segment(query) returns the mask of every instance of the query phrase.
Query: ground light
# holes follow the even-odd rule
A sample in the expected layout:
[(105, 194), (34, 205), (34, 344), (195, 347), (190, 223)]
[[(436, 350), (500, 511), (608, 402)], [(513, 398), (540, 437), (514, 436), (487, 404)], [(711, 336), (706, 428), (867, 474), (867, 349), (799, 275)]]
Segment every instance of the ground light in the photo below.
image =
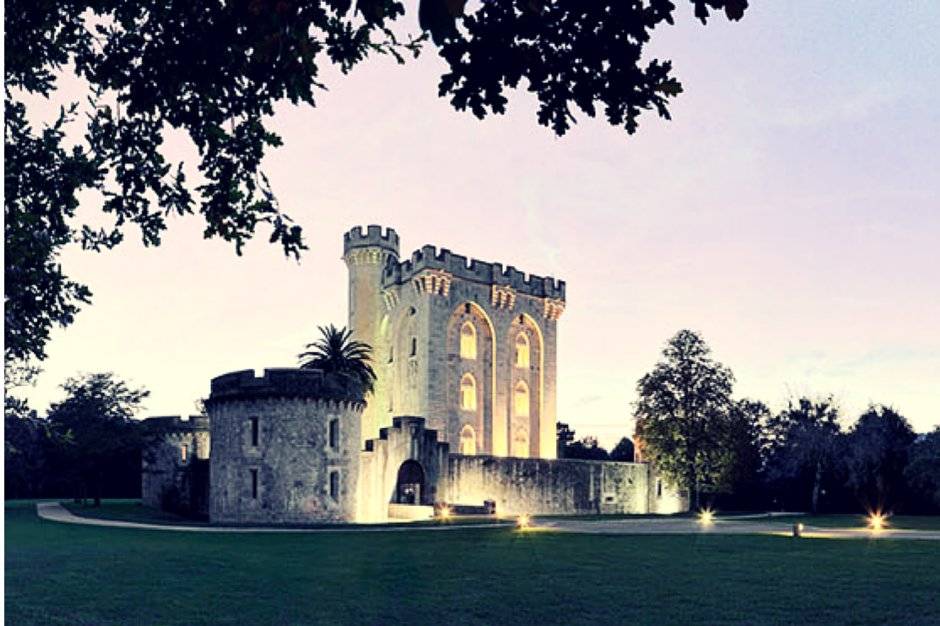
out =
[(714, 521), (714, 512), (710, 509), (702, 509), (699, 514), (699, 521), (703, 526), (707, 526), (711, 525)]
[(451, 516), (451, 512), (449, 507), (445, 505), (440, 507), (438, 514), (441, 519), (449, 519)]
[(874, 532), (879, 532), (883, 530), (887, 524), (887, 520), (888, 516), (881, 512), (877, 511), (869, 514), (868, 523), (870, 529)]
[(517, 519), (516, 525), (518, 529), (527, 529), (531, 527), (531, 517), (527, 514), (520, 514)]

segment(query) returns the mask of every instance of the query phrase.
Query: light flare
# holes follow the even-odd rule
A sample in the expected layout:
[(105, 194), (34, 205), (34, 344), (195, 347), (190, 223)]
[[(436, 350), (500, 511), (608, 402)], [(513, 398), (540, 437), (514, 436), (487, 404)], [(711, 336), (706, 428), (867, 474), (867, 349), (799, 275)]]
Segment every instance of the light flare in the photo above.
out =
[(706, 508), (699, 511), (699, 522), (704, 526), (708, 526), (714, 523), (714, 512), (710, 509)]
[(517, 519), (516, 526), (520, 529), (527, 529), (531, 527), (531, 517), (527, 514), (520, 514)]
[(883, 531), (887, 525), (888, 514), (878, 511), (874, 511), (869, 514), (868, 523), (869, 528), (875, 533)]

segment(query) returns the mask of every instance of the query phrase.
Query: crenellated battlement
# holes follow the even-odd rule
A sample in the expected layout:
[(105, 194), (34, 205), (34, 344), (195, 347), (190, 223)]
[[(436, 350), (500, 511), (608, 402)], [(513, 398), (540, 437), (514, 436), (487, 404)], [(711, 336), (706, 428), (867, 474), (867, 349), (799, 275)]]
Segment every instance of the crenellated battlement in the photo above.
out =
[(393, 228), (384, 228), (378, 225), (368, 225), (364, 234), (362, 226), (356, 226), (344, 234), (344, 257), (353, 249), (362, 248), (377, 247), (389, 251), (397, 258), (399, 254), (399, 236)]
[(255, 376), (254, 370), (243, 370), (222, 375), (212, 379), (210, 396), (206, 401), (207, 406), (225, 401), (279, 398), (302, 398), (340, 402), (363, 405), (363, 391), (347, 377), (329, 374), (317, 369), (283, 368), (265, 369), (263, 376)]
[(453, 253), (445, 248), (438, 249), (432, 245), (426, 245), (412, 253), (411, 258), (398, 263), (391, 263), (385, 268), (383, 276), (383, 286), (406, 283), (425, 270), (445, 271), (457, 278), (489, 285), (507, 286), (522, 294), (565, 301), (565, 282), (551, 277), (528, 275), (511, 265), (504, 268), (502, 264), (482, 261)]
[(166, 433), (207, 432), (210, 430), (210, 426), (209, 417), (202, 415), (192, 415), (185, 419), (181, 416), (156, 416), (147, 418), (142, 421), (145, 425), (158, 427)]

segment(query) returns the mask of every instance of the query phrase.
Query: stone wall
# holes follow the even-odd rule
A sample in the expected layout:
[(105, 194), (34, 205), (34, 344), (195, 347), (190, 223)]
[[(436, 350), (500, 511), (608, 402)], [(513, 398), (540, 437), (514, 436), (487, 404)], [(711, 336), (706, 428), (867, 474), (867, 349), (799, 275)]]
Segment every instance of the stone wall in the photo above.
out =
[(508, 458), (481, 456), (466, 456), (451, 454), (448, 462), (446, 501), (453, 504), (480, 505), (487, 500), (495, 500), (497, 514), (594, 514), (647, 513), (648, 466), (644, 464), (593, 461)]
[[(320, 372), (309, 370), (266, 370), (264, 376), (255, 378), (252, 371), (239, 372), (212, 380), (212, 394), (206, 404), (211, 418), (212, 435), (210, 521), (214, 523), (254, 524), (312, 523), (352, 521), (356, 515), (356, 506), (362, 402), (352, 391), (348, 399), (337, 398), (339, 388)], [(330, 441), (331, 422), (336, 430), (334, 445)]]
[(404, 416), (394, 418), (392, 426), (381, 429), (379, 438), (368, 441), (365, 449), (360, 455), (360, 487), (357, 521), (366, 523), (387, 521), (390, 504), (396, 502), (399, 473), (404, 463), (411, 461), (420, 465), (423, 476), (423, 484), (419, 498), (414, 504), (428, 506), (443, 500), (443, 487), (445, 483), (449, 444), (438, 441), (438, 432), (426, 428), (424, 418)]
[(203, 465), (207, 463), (210, 456), (210, 427), (208, 418), (204, 416), (191, 416), (186, 421), (177, 415), (144, 419), (144, 424), (160, 434), (158, 441), (145, 450), (142, 456), (141, 492), (143, 505), (155, 508), (167, 508), (180, 512), (201, 516), (208, 514), (207, 477)]

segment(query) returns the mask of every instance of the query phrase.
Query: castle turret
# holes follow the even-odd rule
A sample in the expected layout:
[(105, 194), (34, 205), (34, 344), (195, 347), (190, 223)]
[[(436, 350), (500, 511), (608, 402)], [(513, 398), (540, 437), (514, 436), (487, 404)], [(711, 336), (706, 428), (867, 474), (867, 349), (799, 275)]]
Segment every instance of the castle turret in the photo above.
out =
[(364, 233), (362, 227), (356, 227), (344, 234), (344, 259), (349, 271), (348, 328), (352, 331), (354, 339), (370, 344), (373, 352), (373, 367), (378, 375), (376, 386), (371, 396), (367, 397), (367, 405), (362, 417), (362, 441), (377, 437), (379, 427), (386, 425), (379, 423), (379, 414), (387, 404), (387, 379), (382, 374), (382, 367), (388, 359), (388, 339), (383, 332), (383, 319), (385, 315), (385, 305), (382, 287), (383, 272), (388, 263), (397, 263), (399, 252), (399, 237), (392, 227), (385, 229), (377, 225), (369, 225)]

